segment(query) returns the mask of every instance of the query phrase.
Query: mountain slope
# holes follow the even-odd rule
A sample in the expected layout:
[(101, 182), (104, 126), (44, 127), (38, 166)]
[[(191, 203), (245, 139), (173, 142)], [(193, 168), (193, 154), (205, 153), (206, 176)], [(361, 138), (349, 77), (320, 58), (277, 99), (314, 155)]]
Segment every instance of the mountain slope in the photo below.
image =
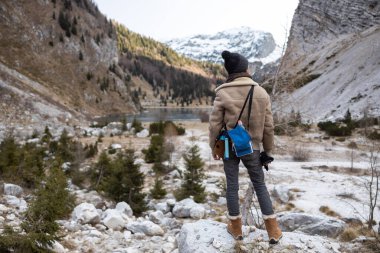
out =
[(208, 63), (201, 63), (181, 56), (163, 44), (130, 31), (124, 27), (107, 19), (91, 0), (57, 0), (15, 1), (7, 0), (0, 3), (0, 86), (4, 101), (22, 101), (26, 99), (29, 103), (2, 103), (1, 108), (5, 113), (0, 115), (0, 122), (17, 122), (30, 125), (32, 120), (40, 123), (44, 121), (66, 122), (70, 118), (91, 118), (98, 115), (121, 113), (137, 113), (141, 108), (141, 104), (157, 106), (171, 102), (175, 105), (201, 104), (208, 101), (216, 82), (221, 82), (225, 74), (222, 66)]
[(223, 50), (227, 50), (240, 53), (249, 59), (250, 62), (260, 61), (266, 63), (275, 60), (279, 57), (279, 53), (276, 49), (276, 45), (272, 35), (269, 33), (260, 31), (256, 31), (248, 27), (240, 27), (242, 28), (232, 29), (220, 32), (214, 35), (198, 35), (180, 39), (174, 39), (165, 43), (176, 51), (184, 55), (193, 59), (218, 63), (222, 63), (221, 53)]
[(380, 36), (380, 3), (376, 1), (359, 1), (353, 2), (342, 0), (323, 2), (315, 0), (301, 0), (293, 19), (287, 49), (282, 62), (277, 90), (286, 93), (275, 104), (278, 108), (285, 107), (287, 111), (293, 109), (302, 113), (305, 118), (313, 120), (332, 119), (342, 117), (348, 108), (357, 117), (361, 117), (365, 111), (371, 116), (380, 116), (380, 76), (378, 71), (380, 62), (379, 46)]
[(118, 43), (121, 54), (119, 64), (126, 71), (130, 72), (133, 78), (138, 78), (148, 84), (145, 90), (141, 90), (140, 87), (133, 87), (138, 90), (137, 94), (142, 104), (148, 106), (153, 105), (178, 105), (182, 106), (189, 105), (210, 105), (211, 98), (213, 95), (213, 89), (216, 83), (220, 83), (224, 81), (225, 71), (221, 65), (204, 62), (199, 62), (182, 56), (177, 53), (164, 44), (131, 31), (122, 25), (115, 23), (118, 37)]
[(38, 83), (46, 89), (42, 90), (23, 84), (19, 84), (19, 88), (39, 95), (43, 99), (52, 100), (63, 108), (70, 109), (84, 115), (92, 115), (122, 111), (130, 112), (137, 111), (139, 106), (133, 101), (127, 88), (121, 78), (109, 71), (109, 66), (118, 61), (118, 51), (115, 31), (111, 23), (100, 13), (95, 5), (89, 0), (72, 1), (68, 0), (58, 1), (1, 1), (0, 6), (0, 27), (2, 35), (0, 39), (0, 62), (7, 67), (12, 69)]

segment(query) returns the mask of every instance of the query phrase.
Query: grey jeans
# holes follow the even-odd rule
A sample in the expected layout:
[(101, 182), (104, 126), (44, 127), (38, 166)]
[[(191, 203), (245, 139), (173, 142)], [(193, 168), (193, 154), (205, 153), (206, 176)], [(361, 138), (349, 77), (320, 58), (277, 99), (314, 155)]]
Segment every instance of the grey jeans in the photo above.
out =
[(238, 178), (239, 174), (239, 164), (241, 160), (248, 171), (249, 176), (253, 184), (259, 203), (261, 211), (263, 215), (270, 215), (274, 214), (271, 201), (265, 182), (264, 177), (264, 173), (260, 161), (259, 157), (260, 151), (255, 150), (252, 154), (246, 155), (240, 158), (235, 156), (234, 152), (230, 152), (230, 158), (227, 160), (223, 159), (224, 166), (224, 170), (226, 175), (227, 186), (227, 190), (226, 195), (228, 212), (230, 216), (236, 216), (240, 214), (239, 198), (238, 194), (239, 186)]

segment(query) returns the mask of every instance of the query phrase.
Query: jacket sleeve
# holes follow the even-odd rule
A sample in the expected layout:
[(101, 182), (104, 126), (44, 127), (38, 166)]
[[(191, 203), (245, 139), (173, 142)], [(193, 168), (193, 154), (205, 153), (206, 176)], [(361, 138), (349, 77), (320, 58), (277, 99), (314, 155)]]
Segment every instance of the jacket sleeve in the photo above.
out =
[(271, 104), (270, 100), (269, 95), (268, 95), (267, 99), (265, 117), (264, 127), (263, 140), (263, 145), (264, 151), (268, 154), (273, 150), (274, 146), (274, 126), (272, 113), (271, 108)]
[(210, 115), (209, 122), (209, 144), (212, 150), (214, 146), (215, 144), (215, 140), (219, 133), (223, 125), (224, 117), (224, 109), (221, 97), (220, 96), (220, 92), (217, 92), (214, 102), (213, 109)]

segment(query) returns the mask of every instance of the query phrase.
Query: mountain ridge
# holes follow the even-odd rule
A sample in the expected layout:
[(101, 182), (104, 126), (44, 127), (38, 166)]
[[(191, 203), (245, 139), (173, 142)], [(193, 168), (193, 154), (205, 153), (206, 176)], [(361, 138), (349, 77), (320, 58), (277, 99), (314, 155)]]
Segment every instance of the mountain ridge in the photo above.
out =
[(190, 58), (202, 61), (206, 61), (218, 63), (222, 63), (223, 61), (220, 54), (223, 50), (227, 50), (240, 53), (246, 57), (251, 63), (258, 61), (264, 63), (264, 64), (275, 60), (280, 57), (279, 51), (272, 34), (267, 32), (254, 30), (249, 27), (240, 27), (223, 31), (210, 35), (201, 34), (182, 38), (174, 39), (164, 42), (176, 51)]

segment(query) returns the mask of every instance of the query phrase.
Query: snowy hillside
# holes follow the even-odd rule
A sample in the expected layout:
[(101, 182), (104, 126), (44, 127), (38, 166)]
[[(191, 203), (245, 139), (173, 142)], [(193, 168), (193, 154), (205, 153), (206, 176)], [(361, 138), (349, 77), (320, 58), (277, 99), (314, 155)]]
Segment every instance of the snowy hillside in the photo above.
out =
[(228, 50), (233, 52), (237, 52), (248, 58), (249, 62), (261, 61), (264, 64), (277, 60), (280, 56), (281, 51), (275, 42), (271, 33), (260, 31), (256, 31), (248, 27), (242, 27), (219, 32), (213, 35), (197, 35), (189, 37), (170, 40), (165, 43), (176, 51), (186, 56), (197, 60), (214, 62), (219, 63), (223, 62), (220, 53), (224, 50)]

